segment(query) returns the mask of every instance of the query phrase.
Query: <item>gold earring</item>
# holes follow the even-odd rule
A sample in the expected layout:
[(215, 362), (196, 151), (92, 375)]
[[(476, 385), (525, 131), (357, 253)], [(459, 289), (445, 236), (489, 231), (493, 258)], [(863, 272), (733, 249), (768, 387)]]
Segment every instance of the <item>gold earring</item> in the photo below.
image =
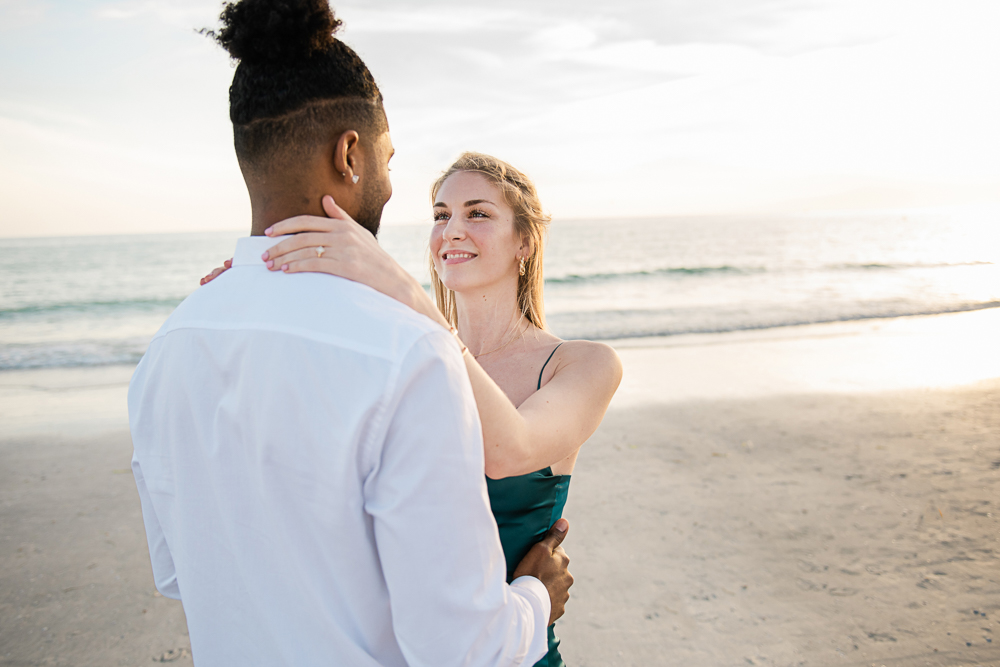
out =
[(521, 256), (519, 264), (519, 274), (520, 276), (524, 276), (526, 272), (525, 262), (525, 258)]

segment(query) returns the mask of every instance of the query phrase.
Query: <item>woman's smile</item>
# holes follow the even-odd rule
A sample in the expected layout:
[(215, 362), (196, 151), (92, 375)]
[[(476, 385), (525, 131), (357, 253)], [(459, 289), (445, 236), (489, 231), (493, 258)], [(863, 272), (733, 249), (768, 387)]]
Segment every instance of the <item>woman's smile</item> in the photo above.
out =
[(449, 250), (441, 253), (441, 256), (444, 263), (448, 265), (453, 265), (467, 262), (478, 257), (475, 253), (465, 251)]

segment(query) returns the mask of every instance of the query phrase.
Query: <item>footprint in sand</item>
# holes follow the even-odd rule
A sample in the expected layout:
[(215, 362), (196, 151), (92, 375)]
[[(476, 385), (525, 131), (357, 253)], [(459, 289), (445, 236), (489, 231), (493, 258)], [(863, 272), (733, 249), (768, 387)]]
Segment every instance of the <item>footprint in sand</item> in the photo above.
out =
[(172, 649), (165, 652), (158, 657), (154, 657), (152, 661), (161, 663), (174, 662), (183, 659), (190, 659), (190, 651), (186, 648), (180, 648), (176, 649)]
[(857, 589), (849, 588), (843, 587), (845, 588), (833, 588), (829, 589), (828, 593), (833, 596), (841, 597), (845, 597), (852, 596), (858, 593), (860, 591)]

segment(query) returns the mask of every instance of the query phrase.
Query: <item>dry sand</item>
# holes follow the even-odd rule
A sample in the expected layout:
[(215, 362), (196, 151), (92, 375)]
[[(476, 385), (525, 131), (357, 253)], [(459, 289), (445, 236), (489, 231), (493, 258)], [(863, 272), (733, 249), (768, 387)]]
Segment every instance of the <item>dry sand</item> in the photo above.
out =
[(582, 455), (571, 488), (569, 548), (577, 581), (565, 623), (559, 625), (570, 665), (1000, 665), (1000, 466), (1000, 381), (992, 380), (959, 390), (915, 390), (871, 396), (817, 395), (684, 403), (614, 411)]
[[(779, 331), (618, 342), (627, 378), (602, 427), (586, 446), (573, 479), (567, 515), (572, 525), (567, 545), (577, 581), (567, 615), (557, 626), (569, 666), (624, 665), (1000, 665), (1000, 502), (1000, 357), (992, 343), (1000, 338), (1000, 315), (997, 311), (908, 320), (795, 328)], [(144, 665), (156, 660), (190, 661), (181, 605), (154, 594), (135, 486), (128, 470), (131, 446), (122, 418), (127, 367), (70, 371), (25, 371), (0, 374), (0, 665)]]
[(137, 494), (129, 466), (132, 444), (127, 430), (95, 437), (73, 438), (28, 438), (0, 443), (0, 522), (3, 534), (0, 553), (0, 665), (145, 665), (168, 650), (190, 647), (180, 603), (159, 596), (154, 588)]

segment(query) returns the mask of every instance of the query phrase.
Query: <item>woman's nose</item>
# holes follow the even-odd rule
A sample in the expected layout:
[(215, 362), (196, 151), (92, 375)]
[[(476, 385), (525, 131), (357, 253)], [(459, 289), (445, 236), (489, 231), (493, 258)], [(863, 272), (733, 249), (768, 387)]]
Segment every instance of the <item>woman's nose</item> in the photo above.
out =
[(443, 231), (443, 238), (451, 240), (462, 240), (465, 236), (465, 228), (463, 223), (455, 217), (450, 218)]

